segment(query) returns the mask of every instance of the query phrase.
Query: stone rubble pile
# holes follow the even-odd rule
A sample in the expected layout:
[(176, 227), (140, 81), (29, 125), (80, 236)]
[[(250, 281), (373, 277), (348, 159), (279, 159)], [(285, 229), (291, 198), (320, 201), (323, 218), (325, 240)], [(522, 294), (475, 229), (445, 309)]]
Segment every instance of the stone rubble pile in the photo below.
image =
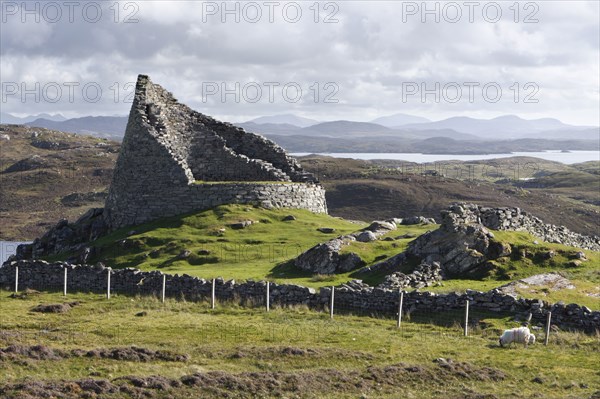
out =
[(401, 272), (394, 272), (386, 276), (383, 282), (376, 287), (380, 288), (396, 289), (413, 288), (418, 288), (429, 287), (442, 280), (442, 272), (440, 264), (437, 262), (433, 262), (432, 264), (422, 263), (416, 267), (414, 271), (407, 275)]
[[(81, 255), (85, 255), (87, 243), (96, 239), (108, 232), (108, 228), (103, 217), (103, 208), (91, 208), (75, 222), (71, 224), (65, 219), (60, 221), (46, 232), (42, 237), (36, 239), (30, 244), (23, 244), (18, 246), (16, 254), (8, 260), (15, 260), (34, 259), (46, 256), (67, 252), (77, 252), (81, 251)], [(88, 249), (87, 254), (89, 258), (90, 253)]]

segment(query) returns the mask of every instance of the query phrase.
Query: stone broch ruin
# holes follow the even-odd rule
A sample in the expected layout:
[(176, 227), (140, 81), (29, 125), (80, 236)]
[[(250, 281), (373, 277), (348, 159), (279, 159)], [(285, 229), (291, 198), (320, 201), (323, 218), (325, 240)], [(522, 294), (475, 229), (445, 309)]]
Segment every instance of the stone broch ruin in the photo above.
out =
[(252, 204), (270, 208), (277, 207), (300, 208), (319, 213), (327, 213), (325, 192), (312, 174), (304, 171), (298, 162), (273, 142), (259, 135), (247, 132), (228, 123), (221, 122), (193, 110), (175, 99), (172, 94), (150, 80), (147, 75), (139, 75), (135, 95), (121, 149), (104, 209), (104, 219), (111, 229), (140, 224), (160, 218), (214, 207), (219, 205), (235, 203)]

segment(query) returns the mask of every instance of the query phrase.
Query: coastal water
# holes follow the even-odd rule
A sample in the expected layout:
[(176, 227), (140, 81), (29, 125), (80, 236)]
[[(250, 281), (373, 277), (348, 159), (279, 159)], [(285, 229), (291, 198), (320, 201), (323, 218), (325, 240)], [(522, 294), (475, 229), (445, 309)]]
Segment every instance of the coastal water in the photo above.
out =
[[(502, 154), (457, 155), (453, 154), (431, 154), (409, 153), (319, 153), (319, 155), (329, 156), (337, 158), (349, 158), (365, 160), (383, 159), (394, 160), (400, 160), (408, 162), (423, 163), (447, 161), (456, 160), (463, 161), (487, 160), (492, 159), (514, 157), (519, 156), (540, 158), (546, 160), (560, 162), (566, 164), (571, 164), (592, 161), (600, 161), (600, 151), (572, 151), (568, 152), (554, 151), (544, 151), (540, 152), (518, 152)], [(311, 153), (293, 153), (292, 156), (303, 156), (308, 155)]]
[(18, 242), (4, 241), (0, 241), (0, 265), (6, 261), (10, 256), (16, 253), (17, 246), (21, 244), (25, 244), (30, 242)]

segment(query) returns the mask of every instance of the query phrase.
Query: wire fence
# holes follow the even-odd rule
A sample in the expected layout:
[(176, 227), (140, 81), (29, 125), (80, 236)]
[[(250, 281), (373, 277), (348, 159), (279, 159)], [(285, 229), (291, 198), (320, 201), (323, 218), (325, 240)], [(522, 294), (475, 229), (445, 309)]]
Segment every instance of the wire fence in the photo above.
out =
[(455, 296), (452, 305), (444, 306), (430, 299), (429, 293), (424, 293), (373, 289), (359, 292), (342, 287), (324, 287), (319, 290), (293, 285), (266, 281), (237, 283), (220, 279), (207, 280), (194, 277), (164, 274), (158, 271), (144, 272), (134, 269), (113, 269), (100, 266), (80, 266), (61, 263), (48, 264), (42, 260), (19, 267), (19, 261), (0, 268), (0, 287), (19, 293), (28, 290), (59, 293), (66, 297), (73, 293), (102, 293), (108, 301), (115, 294), (134, 296), (152, 296), (164, 303), (167, 299), (207, 302), (210, 309), (216, 309), (219, 305), (233, 303), (252, 308), (261, 308), (267, 313), (275, 307), (303, 306), (328, 313), (333, 322), (338, 315), (368, 317), (389, 320), (389, 325), (397, 327), (400, 337), (418, 330), (430, 334), (438, 334), (446, 338), (455, 337), (480, 337), (497, 339), (502, 330), (501, 326), (528, 325), (538, 337), (538, 342), (548, 345), (551, 334), (562, 331), (583, 331), (594, 334), (600, 339), (598, 324), (600, 320), (598, 312), (586, 322), (573, 323), (565, 316), (582, 307), (566, 307), (554, 317), (551, 309), (532, 309), (528, 316), (522, 309), (511, 311), (494, 311), (482, 308), (480, 303), (465, 296)]

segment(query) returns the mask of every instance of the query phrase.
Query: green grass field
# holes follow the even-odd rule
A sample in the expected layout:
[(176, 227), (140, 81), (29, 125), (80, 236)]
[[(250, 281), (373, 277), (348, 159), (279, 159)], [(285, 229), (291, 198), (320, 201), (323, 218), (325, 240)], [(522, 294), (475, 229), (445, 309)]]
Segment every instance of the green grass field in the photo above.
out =
[[(600, 390), (600, 337), (571, 333), (554, 333), (547, 348), (539, 343), (526, 349), (521, 347), (499, 348), (496, 339), (503, 328), (517, 325), (508, 317), (481, 319), (468, 337), (463, 337), (459, 325), (444, 326), (407, 320), (397, 330), (393, 319), (338, 314), (330, 321), (328, 314), (301, 308), (277, 308), (268, 313), (261, 308), (242, 308), (234, 304), (220, 304), (212, 311), (206, 303), (192, 303), (170, 300), (164, 304), (153, 298), (114, 296), (108, 301), (102, 295), (78, 294), (65, 298), (58, 294), (34, 293), (13, 299), (7, 291), (0, 291), (0, 396), (10, 398), (33, 391), (42, 384), (46, 395), (58, 392), (65, 397), (84, 397), (77, 382), (88, 379), (106, 380), (115, 386), (130, 387), (115, 393), (99, 391), (86, 397), (102, 398), (153, 397), (159, 398), (222, 397), (229, 391), (229, 397), (348, 398), (587, 398)], [(187, 357), (184, 361), (154, 359), (135, 361), (124, 356), (115, 358), (64, 355), (78, 350), (98, 353), (107, 348), (117, 348), (124, 353), (133, 346)], [(35, 305), (79, 301), (67, 314), (45, 314), (30, 311)], [(142, 379), (157, 375), (170, 382), (162, 389), (156, 389)], [(438, 358), (453, 359), (444, 368), (433, 361)], [(9, 345), (18, 345), (21, 351), (15, 355), (6, 350)], [(201, 383), (188, 387), (190, 374)], [(432, 319), (443, 319), (444, 315), (431, 314)]]

